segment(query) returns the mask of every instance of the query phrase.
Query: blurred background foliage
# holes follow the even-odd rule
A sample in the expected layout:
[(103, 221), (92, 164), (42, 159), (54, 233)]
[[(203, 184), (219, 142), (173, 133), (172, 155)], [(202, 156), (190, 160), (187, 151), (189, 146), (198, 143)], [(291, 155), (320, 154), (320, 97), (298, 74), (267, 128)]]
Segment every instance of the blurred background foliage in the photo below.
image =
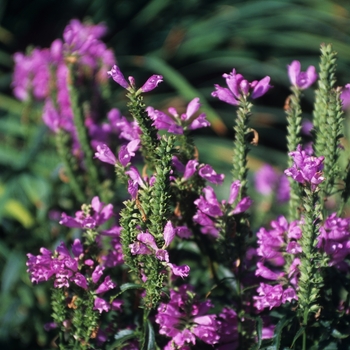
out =
[[(51, 247), (65, 237), (65, 231), (57, 224), (61, 211), (72, 212), (79, 210), (70, 199), (70, 190), (62, 177), (51, 134), (42, 123), (39, 104), (18, 102), (12, 95), (11, 80), (13, 64), (12, 55), (18, 51), (25, 52), (28, 46), (49, 47), (53, 40), (62, 37), (62, 31), (72, 17), (95, 23), (105, 22), (109, 30), (104, 40), (115, 52), (119, 65), (126, 76), (133, 75), (140, 83), (152, 73), (163, 74), (165, 82), (147, 98), (147, 103), (159, 109), (174, 105), (180, 112), (193, 97), (199, 96), (212, 123), (212, 128), (194, 133), (201, 160), (213, 165), (218, 172), (225, 172), (229, 179), (235, 109), (210, 97), (214, 83), (225, 84), (221, 76), (235, 68), (251, 81), (269, 75), (275, 88), (257, 101), (252, 118), (252, 127), (259, 132), (259, 146), (252, 149), (250, 163), (252, 170), (256, 170), (266, 161), (282, 170), (286, 162), (284, 101), (288, 95), (289, 84), (286, 67), (294, 59), (301, 60), (303, 69), (311, 64), (317, 66), (321, 42), (332, 43), (339, 54), (338, 69), (338, 84), (343, 85), (350, 81), (350, 5), (348, 1), (314, 0), (231, 0), (132, 0), (0, 0), (0, 263), (1, 282), (0, 291), (0, 348), (5, 349), (28, 349), (49, 348), (52, 341), (52, 334), (45, 332), (42, 325), (50, 320), (50, 308), (46, 286), (40, 285), (33, 288), (26, 273), (26, 253), (37, 254), (40, 247)], [(125, 112), (123, 93), (112, 84), (111, 107), (120, 107)], [(311, 118), (313, 91), (306, 91), (303, 102), (305, 118)], [(273, 216), (280, 211), (275, 208), (260, 206), (258, 210), (267, 211)], [(265, 223), (260, 214), (258, 224)], [(257, 193), (252, 194), (259, 204)]]

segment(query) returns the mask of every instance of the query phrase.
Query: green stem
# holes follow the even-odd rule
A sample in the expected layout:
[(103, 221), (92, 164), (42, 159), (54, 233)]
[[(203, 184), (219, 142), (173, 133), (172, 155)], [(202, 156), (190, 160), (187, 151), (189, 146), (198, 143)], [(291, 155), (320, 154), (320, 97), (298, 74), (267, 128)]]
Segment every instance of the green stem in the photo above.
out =
[(143, 333), (141, 347), (142, 350), (146, 349), (146, 340), (148, 332), (148, 319), (150, 311), (150, 309), (146, 308), (145, 307), (143, 314)]
[(129, 88), (126, 97), (131, 101), (127, 104), (130, 113), (137, 122), (142, 132), (140, 136), (142, 146), (141, 151), (143, 156), (146, 161), (148, 166), (153, 170), (157, 159), (157, 154), (156, 156), (155, 151), (159, 145), (157, 130), (152, 124), (153, 123), (145, 109), (145, 105), (143, 101), (143, 96), (136, 91), (135, 88)]
[(302, 319), (303, 326), (307, 328), (309, 321), (309, 317), (310, 313), (316, 313), (320, 307), (318, 303), (321, 290), (324, 284), (323, 276), (320, 265), (322, 258), (321, 254), (317, 248), (317, 237), (319, 230), (319, 222), (321, 215), (321, 208), (317, 191), (314, 191), (309, 188), (305, 188), (305, 195), (303, 196), (304, 216), (303, 232), (300, 242), (302, 250), (300, 257), (300, 263), (299, 268), (300, 272), (298, 296), (300, 315)]
[[(301, 144), (301, 138), (300, 134), (301, 128), (301, 120), (302, 122), (300, 103), (301, 90), (299, 88), (292, 86), (291, 89), (292, 93), (289, 97), (289, 102), (288, 107), (286, 111), (287, 117), (287, 146), (288, 152), (295, 151), (298, 145)], [(290, 188), (289, 215), (289, 222), (299, 219), (300, 196), (301, 196), (299, 184), (291, 178), (289, 178)], [(293, 164), (293, 160), (290, 156), (288, 159), (288, 167), (291, 167)]]
[(232, 172), (233, 176), (233, 180), (239, 180), (241, 184), (237, 200), (239, 201), (246, 196), (247, 188), (247, 174), (248, 170), (247, 165), (247, 157), (249, 150), (246, 139), (246, 136), (250, 131), (248, 127), (249, 119), (251, 112), (252, 105), (247, 99), (247, 95), (242, 95), (239, 101), (239, 107), (237, 111), (237, 115), (236, 124), (234, 128), (235, 132), (234, 152), (233, 161), (233, 168)]
[(82, 189), (79, 184), (78, 177), (74, 170), (76, 167), (74, 158), (71, 153), (71, 149), (67, 146), (68, 134), (63, 131), (64, 130), (59, 130), (56, 135), (56, 145), (58, 154), (60, 158), (64, 165), (65, 172), (69, 179), (69, 184), (78, 202), (82, 203), (86, 200)]
[(69, 71), (68, 80), (68, 88), (73, 115), (73, 119), (79, 143), (84, 154), (84, 159), (89, 187), (92, 197), (96, 192), (101, 198), (102, 201), (107, 201), (101, 189), (100, 183), (99, 183), (97, 167), (93, 161), (93, 153), (90, 144), (89, 139), (86, 128), (84, 122), (84, 117), (81, 109), (79, 105), (78, 93), (74, 86), (74, 65), (69, 63), (68, 67)]

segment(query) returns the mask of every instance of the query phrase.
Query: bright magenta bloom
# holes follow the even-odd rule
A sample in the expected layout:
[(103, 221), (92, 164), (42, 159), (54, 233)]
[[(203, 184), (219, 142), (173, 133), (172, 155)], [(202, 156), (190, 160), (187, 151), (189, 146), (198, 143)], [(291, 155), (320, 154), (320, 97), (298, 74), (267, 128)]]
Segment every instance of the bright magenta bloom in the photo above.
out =
[(239, 105), (239, 100), (242, 95), (248, 95), (250, 92), (253, 99), (263, 96), (272, 86), (269, 83), (271, 78), (267, 76), (259, 81), (254, 81), (250, 83), (240, 74), (237, 74), (234, 68), (230, 74), (222, 74), (226, 81), (228, 88), (224, 88), (216, 84), (214, 85), (216, 90), (211, 95), (218, 98), (223, 101), (229, 104), (235, 105)]
[(288, 74), (292, 85), (297, 87), (302, 90), (309, 88), (317, 79), (318, 77), (316, 70), (314, 66), (309, 66), (306, 72), (301, 72), (301, 66), (300, 62), (295, 60), (289, 65), (288, 66)]

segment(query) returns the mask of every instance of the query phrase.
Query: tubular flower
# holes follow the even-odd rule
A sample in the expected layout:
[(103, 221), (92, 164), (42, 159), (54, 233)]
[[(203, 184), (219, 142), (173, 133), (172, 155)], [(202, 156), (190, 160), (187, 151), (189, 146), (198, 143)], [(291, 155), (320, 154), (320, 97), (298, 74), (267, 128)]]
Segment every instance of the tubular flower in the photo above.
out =
[(162, 129), (166, 130), (171, 133), (178, 134), (183, 134), (185, 130), (192, 130), (204, 127), (210, 126), (210, 123), (206, 120), (206, 116), (203, 112), (199, 115), (196, 114), (200, 107), (199, 99), (198, 97), (190, 101), (187, 107), (186, 112), (180, 116), (175, 108), (171, 107), (168, 109), (169, 115), (161, 111), (156, 110), (152, 107), (147, 107), (146, 110), (149, 116), (153, 121), (153, 125), (158, 129)]
[(204, 302), (198, 302), (194, 300), (194, 296), (189, 285), (183, 285), (177, 290), (170, 290), (170, 299), (168, 303), (161, 303), (158, 309), (155, 321), (160, 327), (159, 333), (172, 338), (168, 344), (167, 349), (183, 348), (192, 343), (194, 346), (196, 343), (196, 337), (204, 342), (211, 345), (217, 344), (220, 338), (219, 333), (220, 321), (217, 320), (216, 315), (207, 315), (208, 310), (213, 307), (209, 299)]
[(179, 276), (183, 278), (189, 276), (190, 268), (186, 265), (178, 266), (169, 262), (169, 255), (166, 249), (171, 243), (174, 238), (176, 233), (176, 229), (172, 225), (171, 221), (168, 221), (164, 228), (163, 235), (164, 240), (164, 244), (162, 248), (158, 248), (157, 244), (154, 237), (150, 233), (146, 232), (142, 232), (137, 235), (137, 241), (129, 245), (130, 250), (133, 255), (153, 255), (159, 260), (164, 262), (164, 265), (169, 267), (174, 275)]
[(250, 92), (253, 99), (263, 96), (272, 86), (269, 83), (271, 78), (267, 76), (259, 81), (254, 81), (250, 83), (240, 74), (237, 74), (234, 68), (230, 74), (223, 74), (223, 76), (226, 80), (227, 88), (222, 87), (217, 84), (214, 85), (216, 90), (211, 95), (229, 104), (235, 105), (239, 105), (239, 100), (242, 95), (248, 95)]
[[(122, 87), (126, 89), (130, 87), (134, 87), (135, 85), (135, 81), (134, 77), (129, 77), (129, 84), (127, 81), (117, 65), (113, 65), (113, 66), (110, 71), (107, 72), (108, 76), (112, 77), (112, 79)], [(152, 75), (139, 90), (139, 92), (147, 92), (151, 91), (157, 87), (159, 83), (163, 81), (163, 77), (160, 75)]]
[[(111, 218), (113, 214), (113, 204), (108, 204), (106, 205), (100, 201), (98, 196), (95, 196), (91, 202), (91, 206), (87, 207), (87, 211), (77, 211), (74, 218), (62, 213), (61, 218), (60, 224), (69, 227), (73, 227), (85, 229), (93, 229), (100, 226)], [(92, 208), (93, 214), (90, 213)]]
[(230, 209), (235, 201), (237, 197), (239, 190), (240, 185), (240, 181), (237, 180), (231, 184), (229, 198), (228, 202), (224, 201), (219, 202), (213, 189), (209, 186), (203, 188), (204, 196), (201, 195), (194, 203), (197, 207), (197, 211), (193, 218), (194, 221), (202, 226), (200, 231), (204, 234), (209, 234), (216, 238), (218, 237), (219, 231), (216, 226), (216, 219), (224, 215), (224, 211), (228, 208), (230, 210), (228, 214), (233, 215), (239, 214), (249, 209), (253, 201), (248, 197), (244, 197), (231, 211)]
[(316, 70), (314, 66), (309, 66), (306, 72), (301, 72), (301, 65), (299, 61), (295, 60), (289, 65), (288, 66), (288, 73), (291, 84), (296, 87), (302, 90), (309, 88), (317, 79), (318, 77)]
[(345, 271), (349, 271), (349, 263), (345, 259), (350, 253), (350, 218), (341, 218), (336, 215), (336, 213), (333, 213), (326, 219), (324, 223), (320, 228), (320, 235), (317, 237), (318, 241), (317, 247), (323, 250), (326, 254), (330, 256), (329, 266), (335, 266), (341, 270)]
[(324, 156), (316, 157), (307, 155), (305, 151), (301, 149), (301, 145), (298, 145), (297, 150), (289, 153), (289, 155), (293, 158), (294, 162), (293, 166), (285, 170), (284, 173), (288, 176), (292, 177), (296, 181), (305, 185), (308, 184), (311, 188), (312, 191), (315, 191), (318, 185), (324, 181), (324, 178), (322, 173)]
[[(296, 291), (298, 287), (298, 281), (299, 273), (298, 266), (300, 263), (299, 255), (302, 251), (298, 241), (302, 236), (302, 232), (300, 227), (301, 221), (294, 221), (289, 224), (283, 215), (276, 220), (271, 222), (271, 229), (269, 230), (262, 228), (257, 232), (258, 244), (257, 255), (261, 257), (259, 262), (257, 262), (257, 268), (254, 274), (266, 280), (275, 281), (273, 286), (261, 282), (257, 291), (259, 295), (254, 297), (255, 301), (255, 307), (260, 311), (267, 307), (271, 309), (293, 299), (297, 299)], [(286, 255), (294, 257), (292, 262), (287, 272), (284, 272), (284, 266), (286, 262), (285, 257)]]

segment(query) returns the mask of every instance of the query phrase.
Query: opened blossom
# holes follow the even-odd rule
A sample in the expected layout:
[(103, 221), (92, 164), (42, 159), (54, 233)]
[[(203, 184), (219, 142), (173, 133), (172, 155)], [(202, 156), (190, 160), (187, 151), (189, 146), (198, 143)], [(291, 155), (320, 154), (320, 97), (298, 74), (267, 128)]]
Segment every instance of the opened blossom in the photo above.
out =
[(217, 98), (229, 104), (235, 105), (239, 105), (239, 101), (242, 96), (246, 96), (249, 94), (254, 99), (262, 96), (272, 87), (269, 83), (271, 78), (267, 76), (259, 81), (254, 81), (250, 83), (240, 74), (237, 74), (234, 68), (230, 74), (222, 74), (226, 81), (228, 88), (222, 87), (216, 83), (214, 86), (216, 90), (210, 94)]
[(175, 108), (171, 107), (168, 109), (169, 115), (161, 111), (156, 110), (152, 107), (147, 107), (146, 110), (149, 116), (153, 121), (153, 125), (158, 129), (162, 129), (174, 134), (183, 134), (185, 130), (192, 130), (204, 127), (210, 126), (210, 123), (206, 119), (206, 115), (203, 113), (196, 115), (197, 112), (201, 106), (198, 97), (190, 101), (188, 105), (185, 113), (179, 115)]
[(114, 165), (117, 163), (117, 160), (115, 156), (108, 146), (105, 144), (100, 144), (102, 145), (97, 145), (96, 149), (95, 158), (99, 159), (100, 161)]
[(289, 65), (288, 66), (288, 73), (290, 81), (293, 86), (297, 87), (302, 90), (309, 88), (317, 79), (318, 77), (316, 70), (314, 66), (309, 66), (307, 70), (304, 72), (301, 71), (301, 65), (299, 61), (295, 60)]
[(201, 195), (194, 203), (197, 207), (197, 211), (193, 218), (195, 222), (201, 225), (201, 232), (204, 234), (209, 234), (214, 237), (217, 238), (219, 234), (219, 230), (216, 226), (216, 219), (224, 215), (224, 211), (228, 210), (228, 215), (236, 215), (248, 210), (252, 203), (252, 201), (249, 197), (245, 197), (239, 201), (233, 209), (232, 206), (237, 198), (241, 184), (239, 179), (231, 184), (228, 202), (224, 201), (219, 202), (213, 189), (209, 185), (203, 189), (204, 196)]
[[(281, 216), (278, 219), (271, 222), (271, 229), (261, 228), (257, 233), (258, 242), (257, 255), (261, 257), (257, 264), (255, 275), (268, 281), (274, 281), (272, 285), (262, 282), (257, 290), (259, 296), (255, 296), (255, 307), (260, 311), (267, 307), (271, 309), (285, 303), (297, 298), (296, 291), (298, 288), (299, 267), (300, 261), (299, 257), (302, 251), (299, 241), (302, 236), (302, 223), (299, 221), (288, 222), (285, 217)], [(293, 260), (285, 272), (286, 256), (292, 256)]]
[(196, 344), (197, 338), (208, 344), (213, 345), (218, 343), (220, 338), (219, 332), (220, 324), (215, 315), (207, 313), (213, 306), (210, 300), (199, 302), (194, 300), (190, 285), (182, 285), (176, 290), (171, 290), (169, 302), (159, 304), (158, 311), (154, 322), (158, 323), (160, 328), (159, 333), (171, 338), (166, 349), (184, 349), (188, 346)]
[(254, 179), (255, 185), (255, 189), (260, 193), (264, 195), (268, 195), (276, 193), (276, 198), (278, 202), (284, 202), (289, 200), (290, 194), (290, 187), (288, 179), (285, 174), (280, 174), (276, 171), (274, 169), (271, 165), (265, 163), (255, 174)]
[(176, 231), (171, 222), (172, 221), (168, 221), (164, 228), (163, 234), (164, 244), (162, 248), (158, 247), (156, 242), (154, 236), (148, 232), (142, 232), (137, 235), (137, 241), (129, 245), (130, 250), (132, 255), (153, 255), (159, 260), (164, 262), (164, 265), (169, 267), (175, 276), (179, 276), (183, 278), (189, 276), (190, 268), (186, 265), (178, 266), (169, 262), (169, 255), (166, 249), (171, 243), (175, 237)]
[(139, 149), (140, 145), (140, 140), (138, 139), (136, 139), (131, 141), (126, 145), (122, 145), (119, 151), (118, 156), (119, 161), (121, 164), (121, 165), (125, 167), (130, 162), (131, 158), (135, 156), (136, 153), (135, 152)]
[(350, 253), (350, 218), (341, 218), (336, 215), (336, 213), (334, 213), (327, 217), (327, 218), (320, 228), (320, 233), (317, 238), (318, 242), (317, 247), (326, 253), (330, 258), (329, 265), (334, 266), (343, 271), (349, 271), (350, 265), (345, 259)]
[[(125, 78), (119, 67), (117, 65), (113, 65), (113, 66), (110, 71), (107, 72), (108, 76), (109, 76), (117, 83), (122, 87), (126, 89), (130, 86), (134, 87), (135, 83), (135, 79), (133, 77), (129, 77), (129, 84), (128, 82)], [(163, 81), (163, 77), (160, 75), (152, 75), (139, 90), (139, 91), (143, 92), (147, 92), (151, 91), (157, 87), (159, 83)]]
[(289, 153), (289, 154), (293, 159), (294, 163), (291, 168), (286, 169), (284, 172), (286, 175), (292, 177), (296, 181), (305, 185), (310, 186), (311, 190), (315, 191), (318, 185), (324, 181), (323, 172), (322, 174), (324, 157), (323, 156), (319, 157), (309, 156), (303, 149), (302, 151), (301, 145), (298, 145), (297, 150)]
[(91, 202), (90, 210), (87, 212), (82, 210), (75, 213), (75, 217), (71, 217), (64, 213), (62, 213), (61, 217), (60, 224), (69, 227), (73, 227), (85, 229), (93, 229), (100, 226), (111, 218), (113, 214), (113, 204), (108, 204), (106, 205), (102, 202), (100, 200), (98, 196), (94, 196)]
[(31, 254), (27, 254), (28, 259), (27, 264), (28, 268), (27, 272), (29, 273), (32, 283), (37, 283), (47, 281), (52, 278), (54, 279), (54, 287), (57, 288), (68, 287), (72, 282), (83, 289), (87, 289), (88, 284), (86, 278), (79, 272), (78, 265), (78, 261), (83, 258), (83, 248), (79, 239), (77, 239), (73, 242), (71, 253), (63, 242), (57, 247), (54, 253), (44, 247), (40, 249), (40, 254), (36, 256)]

